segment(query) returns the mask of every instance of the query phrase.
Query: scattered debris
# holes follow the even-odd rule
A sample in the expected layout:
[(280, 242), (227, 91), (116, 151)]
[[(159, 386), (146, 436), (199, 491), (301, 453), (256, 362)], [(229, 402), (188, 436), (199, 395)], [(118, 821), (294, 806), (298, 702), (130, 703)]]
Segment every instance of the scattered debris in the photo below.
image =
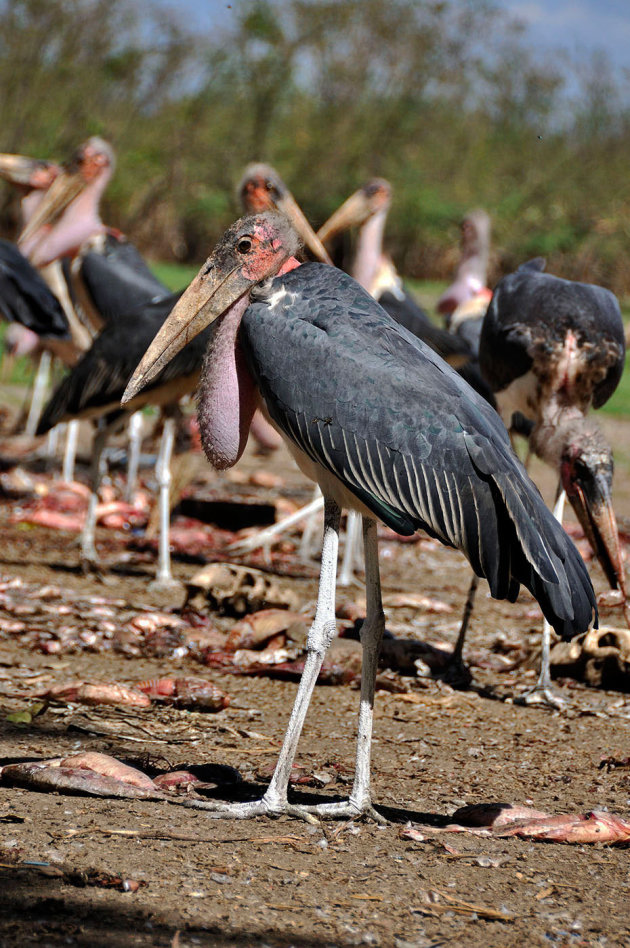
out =
[(299, 594), (291, 584), (257, 569), (225, 563), (211, 563), (195, 574), (188, 584), (188, 596), (187, 605), (199, 609), (209, 606), (223, 614), (240, 616), (270, 608), (283, 608), (295, 610), (301, 605)]

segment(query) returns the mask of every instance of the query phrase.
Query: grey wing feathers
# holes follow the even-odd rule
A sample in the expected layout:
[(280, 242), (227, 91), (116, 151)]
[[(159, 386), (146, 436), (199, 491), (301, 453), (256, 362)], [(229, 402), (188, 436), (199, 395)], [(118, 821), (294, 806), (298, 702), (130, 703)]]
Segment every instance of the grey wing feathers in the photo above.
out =
[[(395, 324), (359, 286), (339, 271), (326, 270), (326, 281), (316, 279), (318, 265), (309, 264), (283, 277), (289, 301), (282, 312), (257, 301), (246, 313), (242, 325), (252, 369), (273, 420), (306, 454), (333, 473), (375, 514), (400, 533), (410, 534), (420, 527), (444, 543), (462, 550), (477, 573), (487, 578), (495, 597), (514, 599), (522, 582), (535, 594), (553, 626), (563, 634), (574, 634), (578, 627), (587, 628), (596, 603), (584, 564), (511, 451), (505, 428), (495, 412), (426, 346)], [(569, 580), (574, 598), (566, 590)]]

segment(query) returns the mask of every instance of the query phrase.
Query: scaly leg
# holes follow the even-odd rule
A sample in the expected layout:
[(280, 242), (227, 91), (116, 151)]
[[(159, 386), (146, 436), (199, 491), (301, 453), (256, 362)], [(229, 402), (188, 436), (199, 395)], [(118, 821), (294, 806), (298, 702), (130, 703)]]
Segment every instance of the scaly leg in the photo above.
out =
[(148, 587), (153, 591), (159, 591), (182, 588), (180, 582), (173, 578), (171, 570), (169, 537), (170, 531), (170, 495), (171, 473), (170, 469), (175, 433), (175, 420), (169, 417), (165, 419), (159, 453), (156, 465), (156, 471), (159, 488), (159, 496), (158, 500), (160, 512), (158, 567), (155, 580)]
[(358, 542), (360, 526), (360, 515), (355, 511), (350, 510), (348, 514), (346, 528), (346, 539), (343, 559), (338, 581), (339, 586), (346, 587), (355, 582), (356, 578), (354, 574), (355, 568), (358, 564)]
[(324, 505), (324, 499), (319, 491), (317, 496), (308, 504), (269, 527), (262, 530), (251, 536), (230, 545), (229, 552), (239, 555), (264, 547), (269, 547), (274, 539), (294, 525), (318, 512)]
[(105, 468), (103, 453), (109, 433), (109, 429), (103, 422), (99, 422), (94, 438), (92, 449), (91, 490), (85, 522), (81, 538), (81, 548), (80, 557), (82, 569), (88, 571), (98, 568), (98, 556), (95, 545), (96, 509), (98, 502), (98, 493)]
[(25, 434), (30, 437), (34, 437), (36, 432), (43, 408), (44, 400), (49, 381), (52, 358), (51, 353), (47, 350), (43, 350), (41, 354), (36, 373), (31, 402), (25, 426)]
[(309, 814), (307, 808), (289, 804), (287, 797), (289, 778), (307, 711), (326, 651), (336, 631), (335, 610), (335, 600), (340, 510), (335, 501), (326, 498), (324, 530), (318, 598), (316, 614), (307, 639), (307, 655), (297, 694), (277, 764), (268, 788), (261, 800), (243, 803), (222, 804), (206, 801), (191, 801), (185, 805), (210, 811), (211, 815), (218, 818), (246, 819), (261, 815), (279, 815), (284, 813), (301, 817), (312, 822), (315, 818)]
[(64, 483), (70, 483), (74, 480), (77, 445), (79, 429), (79, 421), (75, 419), (69, 422), (67, 426), (66, 440), (62, 473), (62, 479)]
[(470, 671), (463, 661), (463, 649), (470, 618), (472, 614), (477, 589), (479, 582), (479, 577), (473, 573), (463, 613), (457, 640), (445, 670), (439, 677), (454, 687), (468, 687), (472, 679)]
[(142, 437), (142, 414), (139, 410), (130, 417), (128, 425), (129, 442), (128, 451), (127, 480), (125, 495), (127, 503), (133, 503), (135, 493), (137, 485), (138, 472)]
[(382, 603), (378, 555), (377, 526), (374, 520), (363, 517), (363, 535), (365, 555), (366, 585), (366, 619), (361, 630), (361, 640), (363, 649), (360, 705), (358, 727), (355, 772), (353, 787), (348, 800), (335, 803), (327, 803), (304, 807), (306, 811), (322, 818), (355, 818), (361, 815), (369, 816), (381, 825), (388, 822), (372, 807), (370, 789), (371, 753), (374, 699), (379, 656), (385, 625), (385, 619)]
[[(316, 543), (315, 536), (319, 528), (320, 520), (315, 511), (309, 515), (304, 526), (300, 543), (298, 550), (298, 557), (300, 561), (306, 563), (310, 561), (315, 554), (315, 547)], [(312, 504), (318, 499), (323, 509), (323, 498), (319, 486), (316, 486), (313, 493)]]
[[(553, 689), (550, 672), (551, 627), (545, 618), (543, 625), (541, 645), (541, 663), (539, 677), (534, 687), (523, 695), (518, 703), (531, 704), (544, 704), (560, 711), (566, 704), (566, 700)], [(557, 500), (553, 510), (553, 515), (562, 526), (563, 515), (566, 495), (560, 484)]]

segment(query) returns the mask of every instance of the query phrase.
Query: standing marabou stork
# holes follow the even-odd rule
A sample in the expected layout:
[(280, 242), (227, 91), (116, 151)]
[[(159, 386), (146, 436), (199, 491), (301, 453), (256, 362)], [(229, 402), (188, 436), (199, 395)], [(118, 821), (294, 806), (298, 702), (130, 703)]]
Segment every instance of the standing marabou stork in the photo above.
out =
[(325, 520), (318, 605), (307, 643), (307, 659), (279, 759), (268, 790), (260, 801), (218, 806), (201, 804), (219, 816), (245, 818), (261, 814), (304, 813), (306, 809), (288, 805), (288, 779), (310, 699), (328, 645), (335, 633), (335, 579), (341, 506), (362, 513), (366, 567), (367, 615), (362, 631), (363, 659), (355, 782), (348, 802), (317, 805), (313, 812), (323, 816), (353, 816), (365, 812), (377, 817), (370, 800), (370, 749), (377, 657), (384, 626), (378, 565), (376, 517), (406, 536), (421, 528), (447, 545), (463, 550), (477, 573), (487, 577), (493, 596), (515, 600), (522, 582), (532, 591), (555, 630), (568, 637), (587, 629), (596, 614), (595, 596), (584, 563), (511, 450), (508, 435), (499, 417), (454, 371), (418, 339), (395, 323), (356, 281), (337, 269), (315, 263), (297, 264), (298, 239), (283, 216), (269, 213), (239, 220), (227, 232), (166, 321), (130, 381), (124, 400), (133, 399), (195, 334), (213, 324), (199, 391), (199, 420), (204, 449), (212, 464), (222, 469), (234, 465), (244, 449), (253, 412), (260, 403), (285, 439), (300, 468), (319, 484), (325, 497)]
[[(611, 449), (596, 424), (586, 417), (590, 408), (600, 408), (615, 391), (623, 371), (625, 355), (624, 328), (617, 299), (610, 291), (595, 285), (569, 281), (544, 272), (544, 260), (538, 257), (499, 281), (483, 324), (480, 340), (480, 368), (493, 391), (501, 415), (509, 429), (517, 418), (521, 428), (523, 419), (530, 428), (529, 448), (558, 473), (559, 485), (555, 514), (561, 523), (566, 494), (611, 586), (622, 591), (626, 621), (630, 624), (625, 577), (612, 498), (613, 459)], [(540, 679), (529, 697), (558, 704), (551, 690), (549, 667), (550, 626), (544, 623)]]
[(468, 344), (435, 325), (406, 289), (390, 257), (383, 252), (383, 242), (385, 226), (392, 199), (391, 185), (385, 179), (374, 178), (351, 195), (331, 216), (318, 231), (318, 236), (325, 244), (339, 233), (351, 227), (359, 227), (357, 247), (351, 269), (352, 276), (378, 301), (394, 320), (426, 343), (443, 358), (456, 368), (464, 364), (470, 356)]
[[(439, 298), (437, 304), (437, 310), (446, 317), (448, 326), (454, 331), (451, 322), (454, 313), (463, 305), (475, 300), (482, 304), (485, 300), (486, 308), (492, 294), (487, 285), (491, 226), (490, 216), (482, 208), (467, 213), (460, 224), (460, 259), (454, 280)], [(460, 322), (464, 321), (460, 315)]]
[[(123, 266), (121, 278), (119, 265), (113, 266), (106, 254), (90, 253), (84, 257), (83, 270), (89, 262), (91, 277), (101, 276), (92, 285), (100, 287), (99, 298), (106, 294), (110, 300), (109, 317), (102, 331), (77, 365), (62, 381), (45, 408), (37, 433), (42, 435), (63, 420), (90, 418), (99, 422), (99, 427), (92, 453), (91, 496), (81, 542), (81, 562), (86, 569), (96, 566), (98, 561), (95, 540), (97, 494), (102, 474), (101, 458), (108, 438), (123, 426), (131, 412), (148, 404), (160, 407), (172, 416), (179, 399), (195, 392), (207, 343), (207, 337), (193, 339), (159, 377), (123, 411), (120, 406), (121, 397), (134, 369), (181, 294), (177, 293), (160, 294), (153, 288), (154, 298), (146, 298), (152, 287), (151, 281), (143, 276), (146, 265), (134, 249), (134, 256), (125, 255), (122, 262), (131, 263), (138, 257), (143, 267)], [(169, 503), (170, 466), (174, 437), (173, 417), (167, 417), (157, 468), (160, 497), (159, 561), (155, 588), (167, 589), (176, 584), (171, 573), (168, 538), (170, 510)], [(276, 176), (282, 191), (267, 196), (267, 206), (278, 206), (306, 241), (316, 243), (313, 232), (289, 191)], [(65, 197), (55, 204), (64, 208), (64, 215), (50, 219), (42, 213), (39, 220), (50, 224), (49, 245), (70, 250), (61, 237), (72, 233), (72, 229), (64, 226), (64, 219), (73, 208), (73, 201), (66, 204)], [(63, 192), (73, 194), (75, 199), (90, 189), (78, 183), (67, 185)], [(121, 313), (117, 308), (126, 291), (131, 308)], [(92, 207), (100, 192), (93, 188), (90, 201), (83, 200), (84, 210)], [(96, 178), (95, 173), (84, 176), (88, 184)], [(93, 219), (97, 214), (98, 204), (91, 214)], [(101, 160), (97, 167), (107, 167)]]
[[(39, 273), (13, 243), (2, 239), (0, 243), (0, 316), (14, 323), (13, 329), (7, 333), (4, 344), (12, 347), (13, 352), (31, 355), (38, 363), (30, 396), (25, 428), (26, 435), (34, 435), (48, 383), (52, 353), (67, 362), (76, 357), (76, 350), (71, 332), (72, 326), (67, 314), (51, 288), (46, 274)], [(0, 177), (10, 183), (20, 195), (20, 214), (22, 227), (28, 223), (61, 169), (58, 165), (44, 160), (3, 153), (0, 157)]]

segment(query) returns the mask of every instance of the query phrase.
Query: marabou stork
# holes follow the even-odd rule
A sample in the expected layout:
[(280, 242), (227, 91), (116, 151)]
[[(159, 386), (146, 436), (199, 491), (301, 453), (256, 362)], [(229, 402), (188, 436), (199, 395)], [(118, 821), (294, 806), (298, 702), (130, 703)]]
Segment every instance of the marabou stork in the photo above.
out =
[[(544, 272), (545, 261), (537, 257), (497, 283), (480, 336), (480, 361), (482, 372), (494, 392), (499, 412), (509, 429), (517, 418), (521, 427), (523, 418), (530, 428), (529, 448), (558, 473), (559, 481), (556, 515), (560, 523), (566, 494), (611, 586), (622, 590), (626, 620), (630, 627), (630, 610), (612, 498), (613, 454), (596, 423), (586, 417), (589, 409), (602, 407), (615, 390), (623, 372), (625, 353), (624, 328), (617, 299), (610, 291), (599, 286), (570, 281)], [(541, 696), (554, 703), (549, 670), (550, 627), (547, 622), (544, 627), (540, 678), (532, 694), (535, 701)]]
[(437, 304), (437, 310), (446, 317), (449, 328), (452, 314), (463, 304), (480, 297), (488, 303), (491, 296), (487, 283), (491, 226), (490, 218), (486, 211), (479, 209), (467, 212), (460, 225), (460, 259), (454, 280), (439, 298)]
[(93, 137), (80, 145), (63, 168), (20, 237), (20, 245), (35, 265), (41, 266), (60, 258), (71, 258), (72, 262), (67, 272), (70, 292), (93, 338), (110, 320), (121, 318), (137, 307), (166, 298), (172, 293), (152, 272), (136, 248), (123, 234), (104, 225), (100, 213), (100, 202), (115, 169), (115, 155), (111, 144), (98, 137)]
[(281, 212), (292, 222), (302, 237), (305, 245), (315, 259), (325, 263), (333, 263), (319, 235), (314, 232), (293, 196), (277, 172), (272, 166), (262, 163), (251, 163), (246, 168), (237, 188), (242, 207), (247, 215), (260, 213), (275, 209)]
[(515, 600), (522, 582), (532, 591), (555, 630), (568, 637), (587, 629), (596, 614), (596, 600), (584, 563), (511, 450), (508, 434), (498, 415), (435, 353), (391, 319), (358, 283), (341, 271), (317, 263), (299, 264), (295, 257), (299, 244), (285, 217), (270, 213), (242, 219), (231, 227), (165, 322), (131, 379), (124, 398), (131, 401), (195, 335), (213, 325), (198, 395), (200, 428), (206, 454), (216, 468), (232, 467), (244, 450), (250, 421), (257, 404), (262, 404), (303, 471), (319, 484), (325, 497), (325, 523), (317, 611), (307, 642), (308, 655), (280, 756), (268, 790), (260, 801), (225, 805), (201, 804), (219, 816), (246, 818), (261, 814), (304, 813), (306, 809), (288, 805), (288, 779), (309, 702), (327, 647), (335, 633), (335, 578), (341, 506), (362, 513), (366, 564), (367, 616), (361, 633), (364, 651), (354, 787), (347, 802), (317, 805), (313, 812), (322, 816), (377, 815), (371, 806), (369, 778), (372, 717), (377, 657), (384, 626), (378, 566), (376, 518), (407, 536), (421, 528), (447, 545), (464, 551), (476, 572), (487, 577), (493, 596)]
[[(171, 293), (151, 272), (133, 245), (128, 243), (122, 235), (105, 227), (99, 214), (99, 202), (115, 168), (115, 155), (110, 145), (101, 138), (93, 137), (82, 144), (63, 166), (55, 166), (56, 172), (46, 192), (25, 220), (20, 239), (20, 247), (41, 270), (53, 291), (61, 301), (69, 323), (72, 341), (69, 351), (57, 353), (67, 365), (75, 365), (82, 353), (89, 349), (95, 335), (109, 319), (119, 318), (135, 306), (166, 298)], [(78, 420), (68, 422), (68, 433), (63, 469), (64, 481), (73, 479), (78, 427)], [(128, 496), (133, 494), (140, 444), (139, 425), (131, 423), (130, 430)], [(16, 156), (22, 161), (33, 160)]]
[(430, 319), (406, 289), (390, 258), (383, 253), (383, 241), (385, 226), (392, 199), (392, 190), (389, 182), (381, 178), (374, 178), (351, 195), (331, 216), (318, 231), (318, 236), (325, 244), (339, 233), (351, 227), (359, 227), (357, 248), (351, 268), (351, 274), (381, 305), (396, 321), (430, 346), (443, 358), (456, 368), (462, 365), (469, 359), (470, 351), (468, 345), (432, 323)]
[[(102, 476), (101, 458), (108, 437), (122, 426), (130, 413), (148, 404), (160, 407), (172, 416), (179, 399), (195, 391), (207, 342), (206, 337), (193, 340), (159, 378), (123, 411), (120, 407), (121, 396), (132, 373), (148, 346), (181, 294), (160, 292), (161, 284), (153, 279), (144, 262), (132, 245), (118, 241), (112, 256), (91, 252), (83, 258), (83, 271), (89, 263), (95, 303), (107, 296), (109, 303), (103, 307), (108, 314), (107, 323), (76, 367), (65, 377), (45, 408), (38, 430), (41, 435), (62, 420), (89, 418), (99, 421), (92, 462), (92, 492), (81, 543), (81, 560), (85, 567), (96, 566), (95, 519), (98, 487)], [(103, 189), (89, 186), (98, 179), (97, 171), (82, 176), (82, 159), (76, 170), (66, 176), (77, 175), (83, 178), (83, 191), (80, 180), (58, 189), (52, 208), (53, 218), (40, 214), (40, 226), (50, 224), (49, 246), (67, 251), (71, 249), (67, 235), (77, 231), (64, 226), (64, 216), (75, 222), (78, 216), (72, 212), (73, 201), (81, 198), (84, 210), (94, 223), (98, 216), (98, 200)], [(170, 466), (174, 437), (174, 423), (172, 417), (167, 417), (157, 468), (160, 493), (160, 549), (156, 587), (167, 588), (173, 584), (168, 546)], [(291, 194), (276, 175), (277, 188), (266, 197), (268, 207), (277, 203), (304, 239), (317, 245), (312, 231)], [(91, 140), (79, 153), (86, 156), (101, 155), (96, 167), (104, 174), (109, 166), (103, 158), (100, 140)], [(121, 313), (117, 308), (126, 296), (135, 306)], [(91, 192), (90, 201), (81, 196)], [(65, 204), (67, 194), (75, 197)], [(125, 247), (122, 257), (117, 252)]]
[[(67, 363), (75, 357), (76, 351), (71, 332), (71, 323), (61, 303), (50, 287), (50, 281), (32, 265), (13, 243), (2, 239), (0, 243), (0, 315), (14, 323), (14, 330), (4, 339), (7, 345), (10, 335), (14, 351), (30, 355), (37, 363), (25, 428), (26, 434), (34, 435), (48, 382), (52, 352)], [(20, 195), (21, 227), (29, 222), (61, 168), (51, 162), (13, 154), (0, 154), (0, 177), (9, 182)]]

